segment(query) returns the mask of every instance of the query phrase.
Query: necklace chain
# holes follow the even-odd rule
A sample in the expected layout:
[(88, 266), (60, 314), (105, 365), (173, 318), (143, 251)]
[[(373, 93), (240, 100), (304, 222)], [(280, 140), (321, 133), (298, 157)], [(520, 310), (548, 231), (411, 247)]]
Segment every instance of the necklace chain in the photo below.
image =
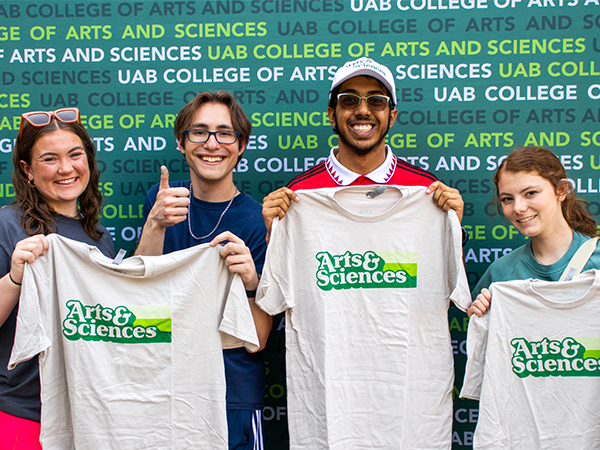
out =
[(190, 235), (196, 240), (200, 240), (205, 239), (211, 236), (217, 229), (220, 224), (223, 217), (227, 211), (230, 207), (238, 191), (236, 187), (234, 194), (229, 202), (221, 214), (217, 223), (211, 232), (207, 235), (198, 237), (193, 234), (192, 230), (191, 217), (192, 191), (192, 185), (190, 181), (189, 193), (190, 205), (190, 210), (187, 217), (188, 219), (188, 227)]

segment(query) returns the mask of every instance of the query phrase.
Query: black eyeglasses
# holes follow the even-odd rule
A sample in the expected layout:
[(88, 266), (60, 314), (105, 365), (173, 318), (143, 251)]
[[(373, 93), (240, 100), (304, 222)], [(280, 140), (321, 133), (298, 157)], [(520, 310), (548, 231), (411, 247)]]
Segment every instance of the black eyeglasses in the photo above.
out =
[(21, 138), (25, 120), (34, 127), (42, 127), (50, 124), (53, 116), (58, 120), (65, 123), (71, 123), (80, 122), (80, 113), (78, 108), (72, 107), (70, 108), (65, 108), (53, 111), (39, 111), (24, 113), (22, 114), (21, 119), (20, 129), (18, 137), (19, 139)]
[(342, 109), (357, 109), (363, 99), (364, 99), (368, 108), (373, 111), (383, 111), (387, 106), (390, 100), (389, 96), (379, 95), (372, 95), (364, 97), (351, 93), (342, 93), (337, 95), (338, 103)]
[(204, 143), (208, 141), (210, 137), (214, 135), (218, 143), (223, 144), (231, 144), (235, 143), (240, 135), (240, 133), (235, 131), (230, 130), (210, 131), (202, 129), (189, 129), (184, 132), (187, 136), (190, 142), (197, 143)]

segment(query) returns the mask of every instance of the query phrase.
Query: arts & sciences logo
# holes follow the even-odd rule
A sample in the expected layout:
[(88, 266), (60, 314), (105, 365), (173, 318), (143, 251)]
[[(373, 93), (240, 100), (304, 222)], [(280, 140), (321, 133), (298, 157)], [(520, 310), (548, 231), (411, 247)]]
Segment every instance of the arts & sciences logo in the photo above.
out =
[(69, 300), (66, 304), (68, 312), (63, 322), (63, 335), (70, 340), (102, 341), (129, 344), (171, 342), (171, 307), (133, 307), (119, 306), (112, 308), (105, 307), (98, 303), (94, 306), (83, 305), (79, 300)]
[(319, 252), (315, 256), (319, 263), (316, 275), (316, 283), (319, 288), (326, 291), (333, 289), (337, 290), (362, 288), (366, 289), (389, 288), (415, 288), (417, 284), (417, 253), (410, 251), (367, 251), (363, 254), (347, 252), (339, 255), (333, 255), (328, 252)]
[(511, 340), (511, 345), (514, 350), (512, 357), (512, 371), (521, 378), (525, 378), (529, 376), (542, 377), (574, 376), (581, 377), (595, 377), (600, 376), (600, 338), (577, 338), (567, 337), (561, 341), (545, 338), (540, 341), (529, 341), (523, 338), (516, 338)]

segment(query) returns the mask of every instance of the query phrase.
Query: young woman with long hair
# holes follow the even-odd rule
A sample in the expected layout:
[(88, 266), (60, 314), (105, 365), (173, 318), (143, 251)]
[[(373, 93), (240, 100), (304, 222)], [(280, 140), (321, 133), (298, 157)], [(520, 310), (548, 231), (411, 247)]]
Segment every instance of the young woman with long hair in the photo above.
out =
[[(32, 263), (47, 251), (48, 245), (45, 235), (54, 233), (98, 247), (106, 256), (115, 257), (111, 234), (98, 222), (103, 200), (98, 186), (99, 174), (95, 161), (95, 149), (91, 139), (80, 122), (77, 108), (65, 108), (57, 111), (24, 113), (21, 118), (21, 128), (13, 154), (15, 203), (0, 209), (0, 295), (0, 435), (3, 448), (21, 450), (42, 449), (39, 442), (40, 426), (40, 386), (37, 357), (20, 364), (13, 370), (7, 370), (14, 337), (24, 263)], [(66, 266), (63, 270), (75, 270)]]
[[(475, 300), (468, 311), (469, 317), (474, 313), (481, 316), (490, 308), (491, 294), (487, 288), (494, 282), (535, 278), (548, 281), (558, 281), (569, 262), (581, 244), (591, 237), (598, 236), (598, 228), (587, 207), (587, 202), (576, 197), (571, 185), (567, 179), (565, 170), (560, 161), (550, 150), (539, 147), (523, 147), (513, 151), (501, 164), (494, 177), (496, 188), (496, 201), (499, 210), (519, 232), (530, 238), (529, 242), (492, 263), (478, 283), (473, 292)], [(584, 271), (600, 267), (600, 245), (585, 264)]]

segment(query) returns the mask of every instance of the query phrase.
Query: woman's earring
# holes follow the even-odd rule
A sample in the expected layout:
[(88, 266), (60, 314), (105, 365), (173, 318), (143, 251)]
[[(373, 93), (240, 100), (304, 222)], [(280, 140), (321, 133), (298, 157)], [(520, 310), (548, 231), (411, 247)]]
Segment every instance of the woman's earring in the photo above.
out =
[(36, 186), (35, 182), (32, 178), (31, 180), (30, 178), (29, 183), (31, 186), (31, 187), (35, 188)]

